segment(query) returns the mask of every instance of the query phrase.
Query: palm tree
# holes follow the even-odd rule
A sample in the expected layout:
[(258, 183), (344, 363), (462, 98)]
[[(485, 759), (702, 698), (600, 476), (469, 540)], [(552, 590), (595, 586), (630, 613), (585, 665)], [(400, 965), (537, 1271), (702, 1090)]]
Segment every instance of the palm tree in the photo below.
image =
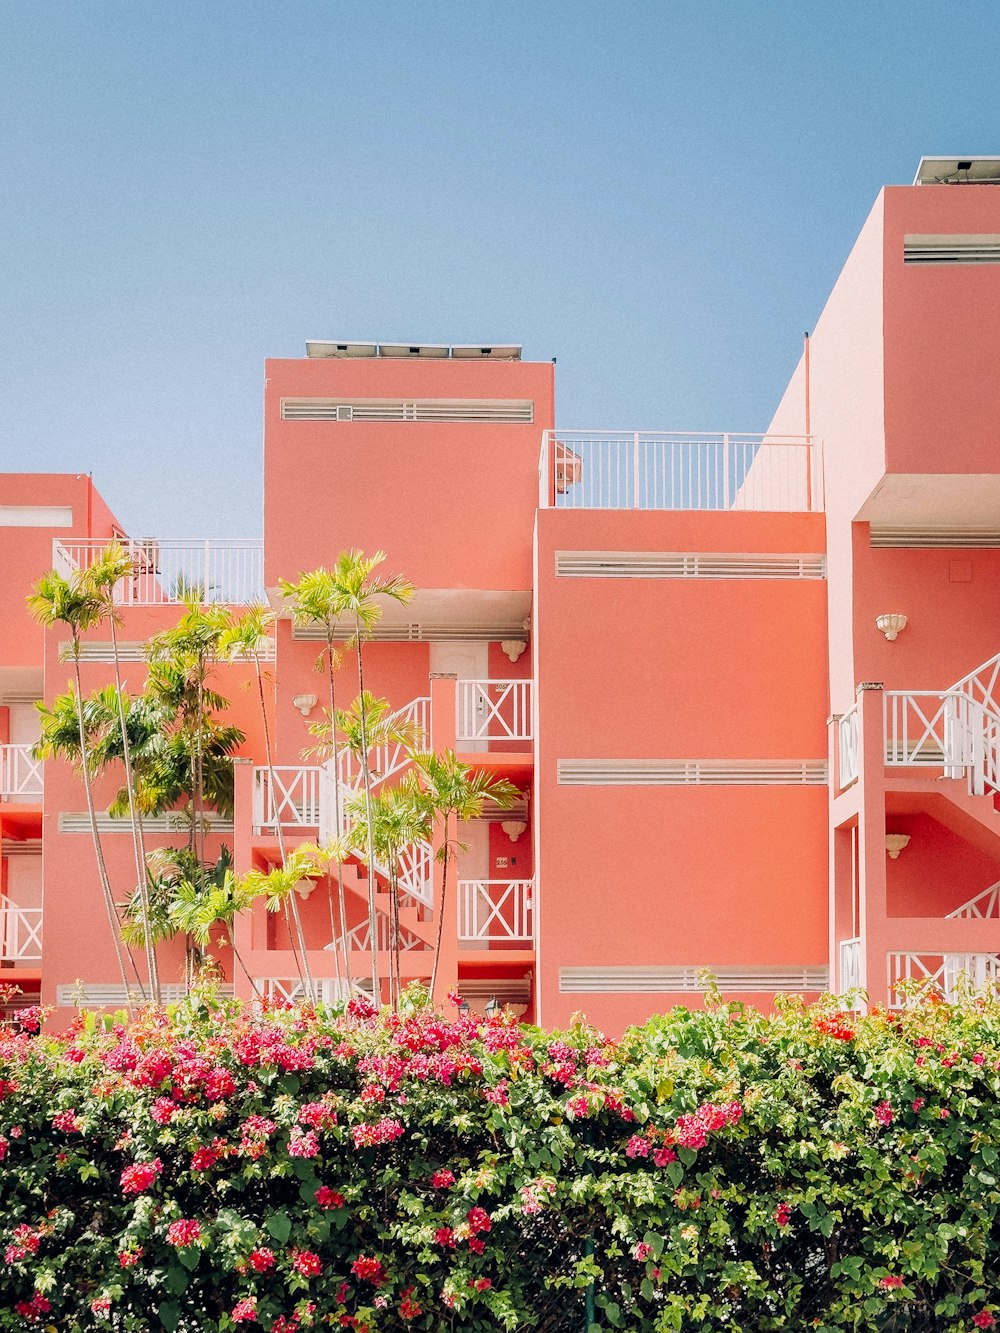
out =
[[(81, 636), (101, 622), (105, 613), (104, 602), (98, 585), (85, 577), (85, 571), (76, 570), (67, 578), (53, 570), (38, 581), (27, 601), (30, 614), (43, 627), (65, 624), (71, 634), (67, 657), (73, 662), (75, 687), (55, 701), (52, 710), (41, 708), (43, 735), (34, 752), (39, 759), (59, 754), (79, 761), (99, 877), (117, 961), (124, 986), (127, 1006), (131, 1013), (130, 988), (121, 936), (120, 922), (107, 868), (94, 805), (91, 762), (92, 732), (85, 719), (80, 666)], [(74, 747), (67, 744), (66, 717), (70, 709), (75, 716), (77, 733)], [(52, 720), (47, 732), (45, 722)]]
[[(337, 710), (331, 724), (323, 721), (312, 726), (311, 731), (322, 738), (320, 750), (324, 748), (326, 734), (341, 734), (345, 748), (355, 759), (360, 767), (368, 764), (370, 752), (391, 745), (401, 745), (410, 753), (418, 739), (418, 731), (413, 722), (398, 718), (387, 701), (363, 690), (347, 710)], [(377, 998), (377, 948), (376, 867), (379, 863), (376, 853), (374, 827), (375, 809), (369, 781), (359, 801), (350, 802), (348, 812), (353, 814), (363, 835), (362, 858), (368, 866), (368, 894), (369, 928), (372, 959), (373, 994)], [(395, 869), (391, 862), (387, 868), (387, 875)]]
[(449, 866), (452, 856), (465, 848), (451, 833), (452, 821), (475, 819), (481, 817), (488, 802), (500, 809), (509, 809), (522, 795), (508, 779), (496, 778), (459, 760), (454, 751), (447, 749), (442, 754), (427, 752), (413, 755), (414, 773), (434, 813), (443, 823), (442, 843), (436, 855), (442, 866), (441, 898), (438, 907), (438, 921), (430, 990), (433, 1003), (442, 943)]
[(236, 945), (234, 924), (237, 914), (252, 907), (257, 895), (252, 886), (236, 876), (230, 866), (207, 887), (182, 878), (176, 885), (167, 909), (167, 920), (174, 929), (182, 931), (194, 941), (203, 956), (211, 942), (211, 933), (214, 927), (221, 926), (234, 956), (255, 994), (260, 992)]
[[(265, 746), (265, 755), (270, 793), (274, 808), (276, 833), (282, 867), (288, 862), (280, 808), (277, 801), (277, 785), (263, 679), (262, 658), (270, 643), (270, 630), (276, 618), (264, 606), (249, 606), (240, 619), (231, 621), (219, 638), (220, 655), (229, 659), (250, 659), (254, 663)], [(294, 923), (300, 969), (307, 998), (314, 999), (314, 990), (300, 913), (294, 894), (290, 899), (291, 916)]]
[[(375, 853), (387, 868), (390, 900), (390, 921), (391, 957), (389, 986), (391, 1007), (396, 1011), (402, 994), (400, 956), (399, 900), (399, 869), (401, 855), (408, 846), (425, 840), (430, 836), (434, 815), (424, 792), (410, 774), (398, 786), (383, 790), (371, 802), (373, 818), (372, 841)], [(358, 795), (350, 802), (359, 814), (363, 808), (363, 801)], [(374, 865), (369, 863), (370, 876), (374, 876)], [(372, 937), (373, 951), (377, 946), (377, 939)], [(364, 827), (360, 820), (354, 828)]]
[[(311, 847), (303, 846), (291, 851), (282, 865), (266, 871), (255, 869), (248, 872), (240, 879), (238, 889), (244, 901), (251, 901), (263, 895), (268, 912), (288, 911), (290, 899), (294, 899), (304, 881), (318, 879), (323, 873), (322, 861)], [(308, 1000), (313, 1001), (316, 997), (311, 986), (303, 982)], [(297, 905), (292, 902), (293, 913), (297, 913)]]

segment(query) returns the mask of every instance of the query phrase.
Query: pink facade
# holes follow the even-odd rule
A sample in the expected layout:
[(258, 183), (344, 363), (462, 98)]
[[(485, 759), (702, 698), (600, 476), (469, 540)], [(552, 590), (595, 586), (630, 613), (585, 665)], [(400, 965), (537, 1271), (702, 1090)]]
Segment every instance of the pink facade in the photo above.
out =
[[(1000, 340), (1000, 188), (925, 184), (882, 191), (764, 436), (695, 436), (556, 429), (552, 364), (521, 362), (518, 349), (451, 349), (312, 344), (307, 358), (266, 363), (264, 544), (159, 543), (147, 574), (121, 590), (121, 640), (136, 645), (177, 618), (168, 575), (181, 570), (236, 606), (266, 596), (279, 614), (268, 692), (283, 833), (290, 846), (331, 833), (331, 772), (304, 755), (324, 696), (316, 636), (292, 625), (277, 587), (352, 547), (386, 551), (385, 571), (405, 574), (419, 590), (407, 607), (390, 606), (366, 652), (365, 685), (426, 727), (431, 744), (516, 783), (524, 798), (514, 810), (470, 823), (447, 904), (438, 999), (454, 986), (479, 1009), (493, 996), (550, 1025), (581, 1011), (609, 1032), (674, 1003), (700, 1003), (708, 968), (726, 995), (765, 1005), (773, 995), (865, 986), (874, 1000), (899, 1003), (898, 980), (930, 976), (946, 990), (994, 976), (1000, 957), (1000, 704), (994, 702), (997, 604), (1000, 599), (1000, 469), (995, 448)], [(86, 477), (0, 477), (0, 547), (5, 635), (0, 647), (1, 830), (4, 898), (3, 973), (68, 1015), (77, 999), (115, 999), (116, 973), (76, 777), (66, 764), (31, 765), (32, 703), (66, 687), (58, 631), (41, 634), (22, 609), (28, 585), (56, 560), (72, 564), (119, 528)], [(281, 857), (248, 665), (220, 666), (217, 679), (247, 737), (236, 768), (236, 817), (211, 835), (233, 848), (238, 870), (275, 865)], [(413, 862), (402, 913), (404, 978), (427, 979), (441, 910), (440, 875), (428, 856)], [(259, 909), (237, 923), (237, 944), (258, 986), (293, 994), (297, 969), (285, 924)], [(301, 903), (312, 971), (328, 996), (335, 986), (327, 887), (322, 881)], [(346, 866), (352, 971), (365, 974), (367, 877), (361, 865)], [(127, 887), (132, 850), (127, 823), (105, 834), (113, 880)], [(94, 632), (85, 685), (109, 680), (105, 632)], [(336, 683), (342, 705), (357, 692), (357, 670), (347, 652)], [(162, 980), (180, 982), (180, 944), (163, 948)], [(239, 994), (250, 990), (223, 947), (223, 970)], [(907, 618), (892, 641), (875, 622), (890, 612)], [(128, 662), (129, 685), (141, 684), (144, 666)], [(381, 783), (405, 770), (388, 762)]]

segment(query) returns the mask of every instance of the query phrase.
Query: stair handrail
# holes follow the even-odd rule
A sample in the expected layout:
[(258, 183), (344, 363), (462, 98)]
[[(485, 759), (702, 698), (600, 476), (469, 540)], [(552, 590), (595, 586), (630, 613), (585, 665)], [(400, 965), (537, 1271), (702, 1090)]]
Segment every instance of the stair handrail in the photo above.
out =
[[(1000, 678), (1000, 652), (980, 665), (949, 687), (949, 692), (959, 692), (1000, 718), (1000, 704), (993, 698), (993, 691)], [(976, 699), (976, 686), (981, 693), (981, 698)], [(983, 677), (988, 673), (988, 683), (984, 683)]]

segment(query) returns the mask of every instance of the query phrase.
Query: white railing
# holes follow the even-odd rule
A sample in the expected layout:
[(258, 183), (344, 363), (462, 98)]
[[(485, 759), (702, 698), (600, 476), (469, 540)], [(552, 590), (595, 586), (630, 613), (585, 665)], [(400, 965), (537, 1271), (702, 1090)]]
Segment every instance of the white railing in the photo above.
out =
[[(373, 789), (410, 765), (409, 750), (414, 747), (401, 740), (375, 746), (369, 751), (368, 760)], [(412, 731), (416, 749), (424, 748), (429, 741), (431, 702), (430, 697), (418, 697), (390, 715), (387, 721), (406, 731)], [(362, 774), (359, 762), (349, 750), (342, 748), (338, 754), (340, 786), (349, 795), (362, 789)], [(342, 804), (341, 821), (344, 832), (350, 823)]]
[(998, 712), (998, 703), (994, 699), (993, 691), (1000, 676), (1000, 654), (998, 654), (953, 684), (950, 689), (964, 694), (973, 701)]
[(969, 706), (966, 698), (957, 692), (905, 691), (885, 691), (883, 697), (885, 761), (890, 766), (931, 766), (944, 768), (948, 777), (962, 776), (971, 761), (968, 720)]
[(319, 766), (276, 766), (272, 769), (258, 767), (254, 769), (253, 812), (253, 828), (255, 834), (274, 831), (278, 823), (284, 828), (318, 827), (320, 822), (321, 770)]
[(458, 680), (456, 695), (456, 736), (458, 741), (496, 740), (527, 741), (533, 737), (532, 716), (532, 680)]
[[(346, 938), (351, 949), (363, 952), (369, 951), (371, 935), (369, 922), (364, 921), (347, 932)], [(377, 950), (386, 951), (392, 948), (392, 932), (390, 920), (384, 916), (378, 916), (376, 922)], [(407, 929), (400, 927), (400, 946), (403, 952), (421, 948), (423, 943), (420, 938)], [(326, 950), (331, 950), (332, 946), (326, 945)]]
[[(306, 998), (306, 987), (300, 978), (258, 978), (254, 981), (259, 996), (271, 1002), (278, 1000), (291, 1004), (302, 1004)], [(321, 1003), (331, 1004), (351, 996), (345, 981), (328, 978), (313, 979), (314, 994)]]
[(710, 434), (556, 430), (543, 432), (539, 472), (539, 506), (580, 509), (822, 511), (821, 471), (817, 446), (812, 437), (759, 434)]
[(965, 903), (947, 914), (945, 919), (994, 919), (1000, 916), (1000, 881), (997, 881)]
[(458, 882), (459, 941), (466, 942), (503, 940), (531, 943), (534, 938), (533, 911), (533, 881), (464, 880)]
[(859, 728), (858, 709), (856, 704), (837, 720), (838, 766), (839, 785), (842, 790), (857, 780), (859, 773)]
[(839, 984), (838, 993), (843, 995), (854, 990), (863, 988), (864, 982), (861, 966), (861, 938), (853, 938), (839, 942)]
[[(160, 605), (177, 601), (181, 588), (198, 588), (204, 602), (243, 605), (265, 601), (263, 569), (263, 543), (258, 540), (213, 538), (201, 540), (169, 539), (120, 539), (119, 544), (132, 558), (134, 571), (114, 588), (114, 600), (121, 606)], [(52, 556), (55, 568), (65, 575), (75, 570), (88, 568), (110, 544), (110, 540), (63, 541), (56, 538)]]
[(0, 904), (0, 959), (6, 962), (39, 961), (42, 956), (42, 908), (22, 908), (9, 901), (5, 901)]
[(27, 800), (41, 797), (43, 793), (43, 774), (42, 761), (32, 758), (30, 745), (0, 745), (0, 800), (18, 799)]
[(1000, 953), (932, 953), (890, 952), (887, 956), (889, 995), (890, 1007), (899, 1008), (916, 994), (932, 988), (940, 991), (948, 1001), (961, 998), (965, 994), (996, 986), (1000, 980)]

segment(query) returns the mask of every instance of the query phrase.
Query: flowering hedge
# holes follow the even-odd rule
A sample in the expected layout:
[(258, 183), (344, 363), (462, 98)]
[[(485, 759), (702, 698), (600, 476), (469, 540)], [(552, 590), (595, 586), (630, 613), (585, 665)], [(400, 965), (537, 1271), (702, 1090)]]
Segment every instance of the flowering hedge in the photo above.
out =
[(696, 1014), (679, 1008), (612, 1043), (582, 1024), (556, 1036), (508, 1020), (445, 1019), (423, 1012), (378, 1017), (357, 1001), (346, 1014), (298, 1009), (252, 1011), (205, 996), (125, 1025), (87, 1015), (64, 1037), (40, 1035), (30, 1014), (0, 1030), (0, 1329), (267, 1330), (585, 1330), (967, 1330), (993, 1328), (1000, 1319), (1000, 1102), (1000, 1004), (980, 1000), (961, 1007), (928, 1003), (902, 1014), (860, 1016), (789, 1004), (770, 1017), (719, 1004)]

